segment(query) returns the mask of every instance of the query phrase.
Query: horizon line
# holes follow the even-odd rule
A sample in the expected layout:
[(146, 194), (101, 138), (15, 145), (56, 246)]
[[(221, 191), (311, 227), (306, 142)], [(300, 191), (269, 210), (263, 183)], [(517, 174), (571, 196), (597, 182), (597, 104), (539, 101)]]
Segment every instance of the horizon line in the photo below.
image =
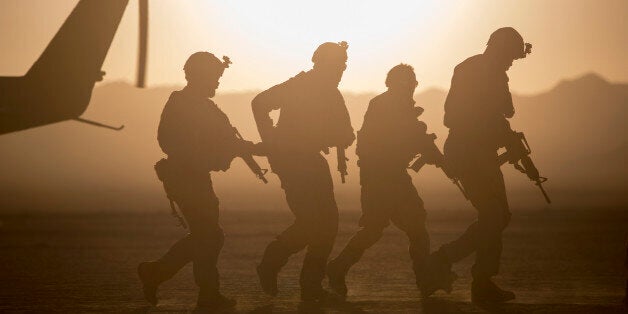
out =
[[(531, 92), (519, 92), (511, 90), (512, 93), (521, 96), (531, 96), (546, 93), (554, 89), (562, 83), (575, 81), (589, 77), (594, 77), (600, 79), (606, 83), (612, 85), (621, 85), (628, 84), (628, 81), (624, 82), (618, 81), (611, 81), (600, 73), (593, 71), (588, 71), (571, 77), (566, 77), (555, 82), (550, 86)], [(232, 89), (218, 90), (216, 94), (217, 96), (221, 95), (259, 93), (265, 89)], [(448, 92), (448, 88), (436, 85), (429, 85), (424, 87), (418, 87), (415, 95), (437, 90), (436, 91)], [(341, 92), (355, 95), (364, 94), (378, 94), (385, 91), (385, 87), (378, 91), (372, 90), (356, 90), (344, 89), (340, 88)], [(182, 88), (185, 84), (169, 83), (154, 84), (156, 85), (147, 84), (146, 90), (152, 89), (173, 88)], [(125, 85), (136, 86), (131, 80), (125, 79), (116, 79), (118, 80), (100, 82), (96, 87), (101, 87), (109, 85), (121, 84)]]

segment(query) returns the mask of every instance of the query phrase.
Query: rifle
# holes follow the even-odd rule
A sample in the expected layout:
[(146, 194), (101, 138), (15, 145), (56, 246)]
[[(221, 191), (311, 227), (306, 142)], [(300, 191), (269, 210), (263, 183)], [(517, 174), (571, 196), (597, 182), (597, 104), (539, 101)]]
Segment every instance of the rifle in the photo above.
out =
[(339, 146), (336, 147), (337, 157), (338, 167), (337, 169), (340, 173), (341, 177), (341, 181), (344, 185), (345, 181), (346, 183), (345, 176), (348, 175), (347, 168), (347, 164), (348, 158), (346, 158), (345, 150), (346, 149)]
[(426, 157), (428, 156), (437, 158), (431, 158), (436, 161), (434, 165), (442, 170), (445, 175), (454, 183), (468, 201), (468, 196), (466, 192), (460, 183), (458, 178), (446, 167), (444, 161), (444, 157), (442, 153), (436, 145), (434, 141), (437, 138), (435, 134), (427, 134), (425, 150), (420, 155), (408, 168), (418, 173), (423, 166), (427, 164)]
[(514, 167), (516, 169), (522, 173), (526, 174), (531, 181), (534, 181), (541, 191), (547, 203), (550, 204), (551, 200), (541, 184), (549, 179), (545, 177), (540, 176), (539, 172), (530, 157), (531, 151), (530, 147), (524, 134), (520, 132), (513, 131), (512, 135), (509, 139), (509, 142), (506, 147), (507, 151), (499, 155), (498, 158), (499, 166), (507, 162), (511, 163)]
[[(245, 154), (241, 156), (240, 156), (244, 161), (250, 169), (256, 176), (258, 178), (264, 183), (267, 184), (268, 182), (266, 178), (265, 179), (265, 174), (269, 171), (266, 169), (262, 169), (259, 165), (254, 159), (252, 154)], [(233, 129), (237, 138), (241, 140), (244, 140), (238, 130), (234, 127)]]

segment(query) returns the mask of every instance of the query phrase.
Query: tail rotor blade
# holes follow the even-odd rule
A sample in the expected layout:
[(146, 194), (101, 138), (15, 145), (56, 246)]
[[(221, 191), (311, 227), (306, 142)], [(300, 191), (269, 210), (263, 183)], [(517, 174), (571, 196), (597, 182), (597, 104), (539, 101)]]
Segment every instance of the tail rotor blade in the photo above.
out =
[(147, 50), (148, 46), (148, 0), (139, 0), (139, 47), (138, 62), (137, 81), (136, 86), (140, 88), (145, 87), (146, 77)]

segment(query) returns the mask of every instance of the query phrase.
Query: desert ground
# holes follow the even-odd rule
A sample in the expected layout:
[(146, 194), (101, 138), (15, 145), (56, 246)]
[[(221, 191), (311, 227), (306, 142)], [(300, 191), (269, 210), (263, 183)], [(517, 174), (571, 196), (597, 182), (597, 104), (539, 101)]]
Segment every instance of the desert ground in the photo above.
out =
[[(514, 211), (513, 220), (505, 234), (502, 269), (497, 281), (518, 294), (515, 301), (496, 308), (479, 308), (470, 303), (470, 269), (474, 258), (469, 257), (454, 267), (460, 276), (451, 295), (440, 292), (427, 299), (422, 299), (415, 286), (405, 236), (391, 225), (383, 237), (350, 272), (348, 279), (350, 290), (347, 303), (323, 309), (327, 313), (595, 313), (625, 313), (621, 305), (626, 273), (624, 266), (624, 245), (628, 229), (628, 210), (624, 208), (593, 208), (587, 209), (554, 208)], [(189, 312), (194, 310), (196, 290), (190, 265), (160, 288), (160, 304), (154, 308), (143, 300), (135, 270), (138, 262), (157, 258), (179, 237), (186, 233), (167, 213), (53, 213), (4, 215), (0, 217), (0, 312), (129, 312), (134, 313)], [(298, 275), (302, 253), (292, 258), (280, 276), (280, 295), (272, 300), (261, 293), (255, 273), (255, 267), (266, 244), (292, 220), (288, 212), (262, 211), (241, 211), (224, 209), (221, 217), (227, 240), (219, 263), (224, 294), (237, 299), (236, 313), (297, 313), (299, 300)], [(433, 249), (458, 235), (474, 217), (474, 212), (466, 210), (428, 212)], [(340, 232), (333, 254), (337, 254), (357, 227), (358, 211), (341, 212)]]

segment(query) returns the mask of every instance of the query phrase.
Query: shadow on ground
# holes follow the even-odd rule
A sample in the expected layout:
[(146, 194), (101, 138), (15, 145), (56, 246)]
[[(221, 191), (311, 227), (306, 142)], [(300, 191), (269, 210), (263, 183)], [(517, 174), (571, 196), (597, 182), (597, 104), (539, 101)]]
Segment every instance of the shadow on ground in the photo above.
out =
[[(538, 313), (569, 314), (594, 314), (598, 313), (611, 314), (617, 313), (621, 314), (627, 312), (628, 308), (619, 305), (571, 304), (537, 304), (511, 303), (489, 306), (481, 306), (465, 302), (434, 298), (421, 301), (371, 301), (347, 302), (321, 307), (311, 307), (295, 304), (293, 311), (285, 307), (277, 307), (272, 304), (262, 305), (248, 311), (233, 310), (220, 313), (272, 314), (277, 313), (350, 313), (354, 314), (365, 313), (412, 313), (425, 314), (488, 313)], [(159, 313), (172, 312), (207, 313), (200, 311), (194, 311), (190, 309), (183, 309), (143, 307), (132, 311), (132, 313)]]

